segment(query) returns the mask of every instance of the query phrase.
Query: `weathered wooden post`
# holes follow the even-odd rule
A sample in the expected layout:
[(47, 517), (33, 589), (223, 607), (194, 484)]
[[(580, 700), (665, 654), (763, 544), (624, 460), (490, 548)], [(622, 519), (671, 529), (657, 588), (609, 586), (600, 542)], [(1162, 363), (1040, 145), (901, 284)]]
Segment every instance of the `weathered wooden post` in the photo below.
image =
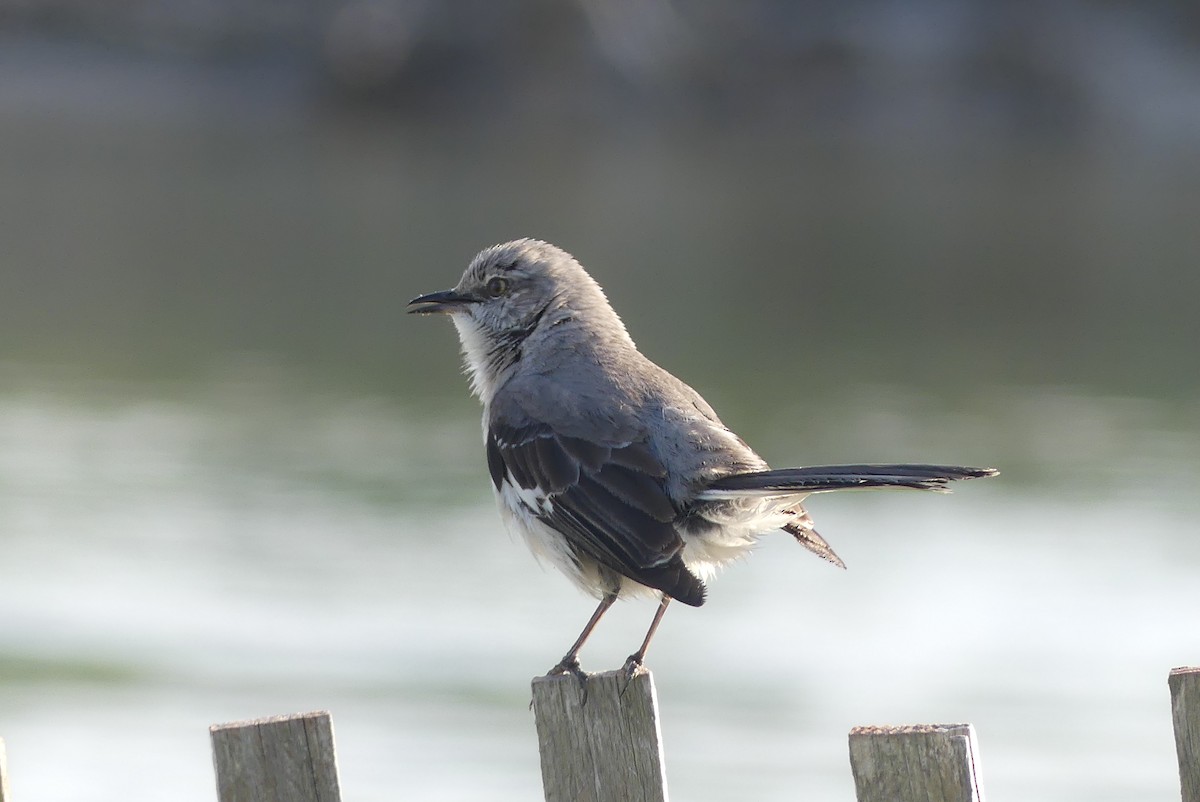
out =
[(643, 668), (630, 679), (622, 669), (588, 676), (585, 688), (575, 676), (536, 677), (532, 683), (534, 711), (539, 744), (545, 800), (554, 802), (667, 802), (667, 790), (656, 694), (651, 673)]
[(11, 797), (9, 789), (7, 774), (6, 755), (4, 741), (0, 737), (0, 802), (11, 802)]
[(855, 727), (849, 734), (850, 759), (858, 802), (983, 802), (984, 796), (979, 767), (979, 751), (973, 727), (969, 724), (921, 725), (889, 727)]
[(341, 802), (331, 718), (327, 710), (309, 713), (214, 725), (210, 731), (219, 802)]
[(1200, 802), (1200, 667), (1177, 667), (1170, 671), (1168, 680), (1180, 778), (1182, 802)]

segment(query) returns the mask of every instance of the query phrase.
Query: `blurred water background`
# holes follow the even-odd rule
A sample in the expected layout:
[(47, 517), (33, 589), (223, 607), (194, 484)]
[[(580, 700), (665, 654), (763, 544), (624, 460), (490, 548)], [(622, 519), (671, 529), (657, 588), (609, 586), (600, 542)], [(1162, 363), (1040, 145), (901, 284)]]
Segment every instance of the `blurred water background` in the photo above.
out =
[[(1200, 657), (1196, 607), (1200, 465), (1200, 14), (1188, 2), (600, 2), (169, 0), (24, 0), (0, 4), (0, 711), (15, 798), (30, 802), (213, 799), (206, 727), (213, 722), (318, 708), (333, 710), (347, 800), (524, 800), (541, 798), (528, 680), (558, 660), (594, 605), (504, 535), (492, 507), (474, 402), (467, 394), (450, 325), (402, 315), (409, 297), (450, 286), (478, 248), (518, 236), (542, 236), (573, 251), (603, 284), (643, 350), (697, 387), (771, 463), (939, 461), (1000, 466), (1001, 478), (962, 486), (954, 495), (868, 494), (813, 499), (817, 525), (851, 567), (839, 573), (778, 535), (715, 583), (705, 608), (672, 610), (652, 650), (674, 799), (853, 800), (845, 735), (856, 724), (972, 721), (980, 732), (986, 787), (995, 800), (1166, 800), (1179, 798), (1165, 674)], [(591, 670), (615, 668), (640, 640), (653, 605), (618, 607), (582, 655)]]

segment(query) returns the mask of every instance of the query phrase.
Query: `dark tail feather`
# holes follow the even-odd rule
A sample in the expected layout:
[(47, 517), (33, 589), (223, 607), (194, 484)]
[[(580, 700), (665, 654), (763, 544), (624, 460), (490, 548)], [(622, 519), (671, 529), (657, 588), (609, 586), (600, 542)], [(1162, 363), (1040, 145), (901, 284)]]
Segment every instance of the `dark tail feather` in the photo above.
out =
[(909, 464), (857, 465), (819, 466), (773, 470), (732, 475), (714, 481), (700, 494), (701, 498), (715, 499), (742, 496), (763, 496), (813, 493), (845, 489), (858, 489), (888, 487), (904, 487), (923, 490), (945, 491), (950, 481), (993, 476), (999, 474), (996, 469), (933, 465)]

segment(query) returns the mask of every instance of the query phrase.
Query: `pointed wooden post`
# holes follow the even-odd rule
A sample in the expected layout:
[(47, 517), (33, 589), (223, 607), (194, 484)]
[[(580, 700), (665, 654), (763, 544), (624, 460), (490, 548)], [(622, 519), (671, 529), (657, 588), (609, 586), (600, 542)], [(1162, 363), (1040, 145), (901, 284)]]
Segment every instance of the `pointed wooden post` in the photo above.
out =
[(1180, 778), (1182, 802), (1200, 802), (1200, 667), (1177, 667), (1170, 671), (1168, 680)]
[(979, 751), (973, 726), (969, 724), (921, 725), (889, 727), (855, 727), (849, 734), (850, 761), (855, 783), (858, 802), (983, 802), (984, 797), (979, 768)]
[(219, 802), (341, 802), (331, 718), (327, 711), (308, 713), (215, 725), (210, 730)]
[(667, 791), (656, 694), (651, 673), (642, 668), (631, 679), (621, 670), (587, 676), (586, 689), (575, 676), (536, 677), (532, 682), (533, 704), (540, 751), (545, 799), (549, 802), (667, 802)]

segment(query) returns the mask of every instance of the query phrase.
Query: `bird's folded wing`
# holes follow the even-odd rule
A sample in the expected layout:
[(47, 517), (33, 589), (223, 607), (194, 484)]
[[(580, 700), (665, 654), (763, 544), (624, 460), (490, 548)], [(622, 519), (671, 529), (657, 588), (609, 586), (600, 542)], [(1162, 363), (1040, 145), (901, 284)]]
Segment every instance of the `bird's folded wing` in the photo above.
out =
[(517, 422), (493, 415), (487, 434), (487, 457), (492, 480), (499, 491), (507, 481), (523, 491), (517, 494), (530, 513), (563, 535), (572, 548), (623, 575), (664, 592), (687, 603), (699, 604), (703, 597), (703, 585), (686, 571), (679, 556), (684, 544), (673, 523), (679, 514), (664, 488), (665, 468), (643, 442), (604, 443), (556, 434), (548, 425), (524, 418)]

